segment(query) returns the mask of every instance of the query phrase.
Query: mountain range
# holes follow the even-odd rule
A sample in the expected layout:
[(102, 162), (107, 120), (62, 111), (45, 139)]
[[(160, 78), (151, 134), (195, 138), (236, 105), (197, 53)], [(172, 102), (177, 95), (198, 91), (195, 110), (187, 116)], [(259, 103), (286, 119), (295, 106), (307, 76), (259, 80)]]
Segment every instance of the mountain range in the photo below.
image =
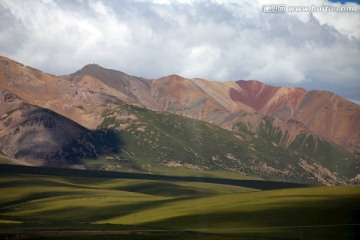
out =
[(199, 78), (189, 79), (176, 75), (167, 76), (156, 79), (148, 79), (132, 76), (119, 71), (104, 68), (95, 64), (87, 65), (73, 74), (58, 76), (48, 74), (5, 57), (0, 57), (0, 162), (6, 163), (41, 166), (65, 167), (114, 171), (165, 172), (170, 173), (184, 169), (194, 171), (224, 171), (274, 180), (331, 185), (346, 184), (358, 184), (360, 179), (360, 106), (331, 92), (270, 86), (255, 80), (230, 82), (214, 82)]

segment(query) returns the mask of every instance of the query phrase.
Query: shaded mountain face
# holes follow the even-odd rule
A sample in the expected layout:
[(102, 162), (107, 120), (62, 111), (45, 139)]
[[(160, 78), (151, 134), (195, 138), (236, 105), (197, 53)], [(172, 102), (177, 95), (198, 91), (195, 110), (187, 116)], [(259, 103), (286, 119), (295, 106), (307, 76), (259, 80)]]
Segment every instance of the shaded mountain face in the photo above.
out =
[[(175, 75), (150, 80), (132, 76), (118, 71), (106, 69), (94, 64), (89, 65), (70, 75), (54, 76), (23, 65), (2, 56), (0, 62), (0, 87), (2, 91), (1, 115), (0, 159), (17, 161), (23, 164), (66, 166), (80, 163), (86, 168), (96, 169), (153, 171), (157, 168), (223, 169), (243, 174), (260, 176), (269, 179), (327, 184), (347, 184), (359, 180), (359, 160), (355, 154), (359, 152), (360, 110), (359, 106), (331, 93), (318, 91), (308, 91), (298, 88), (272, 87), (257, 81), (213, 82), (202, 79), (188, 79)], [(45, 142), (54, 143), (47, 148), (42, 147)], [(31, 139), (36, 139), (37, 144), (31, 143)]]
[(78, 159), (85, 158), (95, 158), (104, 153), (117, 152), (121, 144), (120, 141), (110, 142), (115, 139), (108, 136), (112, 134), (104, 131), (91, 131), (68, 119), (52, 111), (24, 103), (21, 99), (5, 90), (0, 89), (0, 102), (1, 106), (0, 113), (0, 146), (1, 152), (9, 157), (17, 164), (32, 165), (40, 165), (61, 167), (68, 166), (82, 166)]

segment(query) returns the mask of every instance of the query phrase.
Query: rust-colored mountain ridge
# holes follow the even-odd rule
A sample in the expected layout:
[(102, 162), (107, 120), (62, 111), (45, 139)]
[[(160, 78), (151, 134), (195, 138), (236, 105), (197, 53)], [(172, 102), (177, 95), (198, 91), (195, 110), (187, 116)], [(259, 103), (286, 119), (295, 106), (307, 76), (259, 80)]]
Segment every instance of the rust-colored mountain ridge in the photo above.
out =
[[(259, 114), (269, 116), (277, 119), (277, 125), (290, 134), (290, 140), (305, 129), (329, 140), (355, 154), (359, 154), (360, 144), (360, 106), (333, 93), (325, 91), (307, 91), (301, 88), (276, 87), (267, 85), (255, 80), (246, 81), (242, 80), (234, 82), (213, 82), (202, 79), (187, 79), (177, 75), (172, 75), (156, 79), (147, 80), (142, 78), (133, 77), (117, 71), (105, 69), (97, 65), (88, 65), (79, 71), (66, 77), (70, 82), (74, 82), (83, 86), (88, 85), (90, 89), (101, 90), (110, 95), (116, 95), (112, 92), (119, 92), (127, 97), (127, 101), (122, 95), (126, 102), (136, 103), (155, 110), (170, 112), (215, 124), (221, 127), (232, 130), (235, 123), (240, 122), (253, 125)], [(249, 113), (246, 118), (241, 117), (244, 112)], [(252, 126), (253, 130), (258, 126)], [(254, 114), (253, 118), (248, 115)]]
[[(77, 156), (97, 156), (101, 154), (94, 142), (102, 142), (97, 139), (96, 132), (104, 123), (107, 111), (122, 103), (158, 112), (167, 112), (210, 123), (239, 134), (238, 138), (243, 141), (260, 138), (267, 130), (266, 140), (276, 147), (297, 149), (295, 151), (316, 150), (324, 142), (337, 145), (341, 149), (345, 149), (356, 158), (360, 152), (360, 106), (330, 92), (314, 90), (310, 91), (300, 88), (274, 87), (255, 80), (230, 82), (214, 82), (199, 78), (189, 79), (176, 75), (167, 76), (156, 79), (146, 79), (129, 75), (119, 71), (104, 68), (95, 64), (87, 65), (73, 74), (58, 76), (52, 75), (22, 64), (5, 57), (0, 57), (0, 87), (2, 100), (0, 110), (1, 121), (0, 138), (0, 150), (11, 159), (22, 161), (22, 152), (30, 152), (27, 150), (21, 151), (18, 137), (10, 138), (15, 131), (32, 132), (43, 132), (38, 136), (44, 141), (56, 142), (57, 134), (46, 132), (47, 126), (43, 121), (50, 118), (63, 134), (60, 142), (62, 146), (54, 146), (54, 151), (36, 153), (32, 153), (33, 164), (55, 151), (60, 156), (64, 147), (75, 146), (73, 152)], [(117, 130), (127, 128), (126, 121), (139, 124), (137, 117), (123, 111), (123, 115), (111, 116), (120, 121), (125, 121)], [(84, 134), (88, 134), (92, 140), (73, 143)], [(31, 128), (28, 119), (35, 119), (40, 128)], [(314, 144), (308, 147), (310, 138)], [(270, 126), (277, 131), (270, 131)], [(15, 150), (9, 145), (16, 145)], [(68, 134), (66, 129), (72, 129)], [(26, 146), (32, 147), (28, 142)]]
[[(294, 120), (303, 124), (305, 128), (328, 139), (354, 153), (359, 153), (360, 145), (360, 106), (330, 92), (313, 90), (309, 91), (299, 88), (275, 87), (267, 85), (255, 80), (219, 83), (201, 79), (188, 79), (175, 75), (149, 80), (131, 76), (118, 71), (106, 69), (94, 64), (88, 65), (73, 74), (62, 76), (54, 76), (35, 69), (22, 66), (6, 58), (1, 59), (9, 63), (4, 71), (1, 84), (2, 88), (10, 90), (30, 103), (51, 109), (91, 129), (95, 129), (101, 120), (97, 119), (99, 115), (95, 109), (84, 113), (81, 109), (74, 107), (73, 101), (90, 107), (99, 105), (103, 102), (110, 101), (109, 97), (115, 97), (132, 104), (139, 104), (152, 109), (171, 112), (192, 118), (206, 121), (230, 129), (236, 121), (245, 121), (234, 116), (241, 112), (258, 113), (276, 118), (283, 121), (286, 126)], [(17, 79), (11, 83), (10, 79)], [(246, 121), (251, 123), (251, 118)]]

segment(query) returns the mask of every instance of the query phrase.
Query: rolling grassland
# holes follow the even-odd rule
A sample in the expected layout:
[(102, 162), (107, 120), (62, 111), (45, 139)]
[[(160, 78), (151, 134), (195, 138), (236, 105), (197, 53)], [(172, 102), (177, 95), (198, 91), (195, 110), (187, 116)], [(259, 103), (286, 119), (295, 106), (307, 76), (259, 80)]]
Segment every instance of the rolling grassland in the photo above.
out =
[(258, 180), (246, 180), (217, 178), (169, 177), (165, 175), (129, 174), (125, 175), (93, 171), (67, 170), (44, 168), (9, 167), (2, 165), (0, 173), (0, 239), (86, 239), (120, 239), (153, 239), (355, 239), (360, 209), (360, 186), (343, 186), (333, 187), (294, 185), (288, 186), (281, 183)]

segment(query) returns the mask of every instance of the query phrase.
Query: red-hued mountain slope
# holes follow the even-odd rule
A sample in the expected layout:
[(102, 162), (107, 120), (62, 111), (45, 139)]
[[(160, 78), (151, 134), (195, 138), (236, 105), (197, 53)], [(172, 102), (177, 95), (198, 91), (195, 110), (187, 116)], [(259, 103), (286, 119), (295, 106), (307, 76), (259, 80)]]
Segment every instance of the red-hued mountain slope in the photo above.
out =
[[(101, 122), (101, 106), (119, 99), (130, 104), (140, 105), (154, 110), (171, 112), (192, 118), (202, 120), (229, 129), (237, 122), (252, 121), (249, 116), (245, 119), (238, 117), (244, 112), (270, 116), (280, 120), (283, 124), (284, 132), (294, 129), (293, 122), (299, 122), (307, 129), (341, 146), (354, 153), (360, 153), (360, 106), (330, 92), (318, 91), (309, 91), (299, 88), (276, 87), (270, 86), (255, 80), (231, 82), (213, 82), (202, 79), (187, 79), (176, 75), (172, 75), (150, 80), (133, 76), (117, 71), (103, 68), (95, 64), (88, 65), (73, 74), (61, 76), (54, 76), (23, 65), (2, 56), (0, 65), (1, 73), (0, 87), (17, 95), (31, 104), (47, 108), (69, 118), (90, 129), (95, 129)], [(292, 134), (298, 134), (292, 130)]]

